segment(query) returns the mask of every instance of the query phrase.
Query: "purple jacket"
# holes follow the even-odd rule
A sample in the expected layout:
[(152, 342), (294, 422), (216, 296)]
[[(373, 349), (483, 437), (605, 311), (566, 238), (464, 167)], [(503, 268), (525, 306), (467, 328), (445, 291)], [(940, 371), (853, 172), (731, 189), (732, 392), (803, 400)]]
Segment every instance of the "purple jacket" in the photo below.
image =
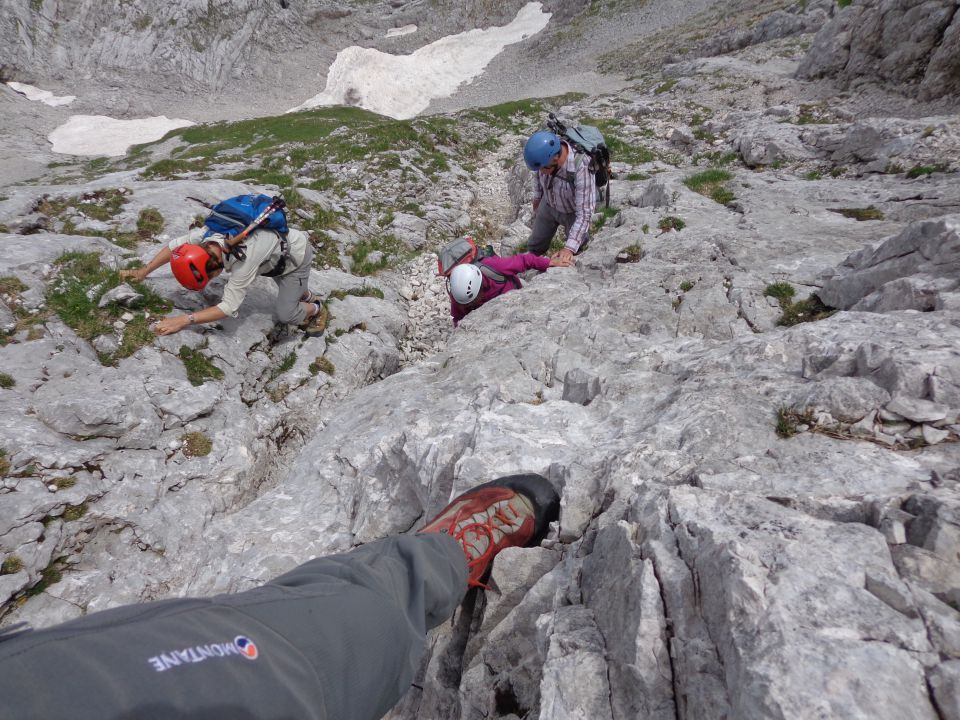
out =
[(455, 327), (465, 315), (492, 299), (502, 294), (517, 288), (516, 275), (527, 270), (535, 269), (541, 272), (546, 271), (550, 264), (550, 258), (543, 256), (537, 256), (530, 253), (522, 253), (508, 257), (492, 256), (479, 261), (484, 265), (506, 276), (506, 282), (500, 284), (484, 275), (482, 279), (481, 290), (478, 298), (468, 305), (460, 305), (451, 298), (451, 314)]

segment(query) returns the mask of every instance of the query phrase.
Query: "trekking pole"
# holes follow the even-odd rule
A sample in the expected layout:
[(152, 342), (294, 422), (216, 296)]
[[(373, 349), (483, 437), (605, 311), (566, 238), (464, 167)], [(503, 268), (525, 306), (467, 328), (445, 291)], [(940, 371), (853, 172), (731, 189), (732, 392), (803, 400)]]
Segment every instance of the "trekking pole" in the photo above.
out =
[(226, 240), (226, 251), (229, 255), (233, 250), (234, 246), (238, 245), (273, 213), (286, 207), (286, 203), (282, 197), (278, 195), (273, 197), (271, 202), (249, 225), (236, 235), (231, 237)]

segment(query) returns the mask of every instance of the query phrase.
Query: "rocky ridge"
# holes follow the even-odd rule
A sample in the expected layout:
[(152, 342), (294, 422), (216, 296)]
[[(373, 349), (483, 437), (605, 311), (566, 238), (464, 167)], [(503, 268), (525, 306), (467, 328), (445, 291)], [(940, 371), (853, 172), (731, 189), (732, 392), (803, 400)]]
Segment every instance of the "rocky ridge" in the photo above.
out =
[[(5, 233), (0, 278), (11, 335), (0, 356), (13, 385), (0, 391), (0, 448), (6, 449), (0, 534), (6, 624), (27, 619), (39, 626), (122, 602), (243, 589), (310, 557), (416, 527), (454, 493), (498, 474), (534, 470), (562, 488), (562, 516), (543, 548), (508, 551), (494, 565), (498, 593), (470, 597), (454, 623), (436, 631), (416, 685), (389, 717), (870, 717), (960, 718), (960, 521), (957, 514), (960, 459), (960, 290), (960, 129), (954, 113), (869, 118), (856, 112), (862, 97), (823, 96), (824, 88), (791, 77), (803, 57), (793, 38), (774, 39), (723, 56), (681, 60), (623, 94), (570, 102), (561, 114), (599, 118), (620, 144), (610, 211), (595, 217), (596, 236), (574, 269), (554, 269), (473, 313), (451, 333), (429, 252), (367, 278), (320, 266), (313, 283), (329, 297), (331, 325), (325, 337), (305, 341), (272, 325), (268, 282), (248, 299), (242, 319), (157, 341), (107, 363), (79, 332), (53, 314), (62, 252), (98, 250), (108, 262), (122, 263), (131, 251), (102, 238), (71, 234), (92, 221), (81, 208), (43, 217), (40, 199), (124, 187), (130, 195), (117, 224), (131, 228), (144, 208), (158, 207), (172, 229), (191, 219), (179, 198), (198, 191), (221, 196), (249, 186), (213, 175), (146, 180), (131, 168), (78, 184), (7, 187), (0, 222), (33, 234)], [(410, 249), (471, 226), (443, 224), (465, 212), (507, 251), (522, 241), (529, 204), (523, 170), (503, 168), (503, 157), (516, 158), (522, 133), (503, 128), (500, 149), (438, 172), (437, 185), (465, 190), (442, 201), (403, 242)], [(387, 203), (376, 169), (352, 160), (329, 169), (358, 180), (365, 200)], [(350, 223), (379, 227), (353, 200), (318, 190), (300, 209), (318, 215), (326, 203), (343, 205)], [(203, 303), (160, 274), (148, 287), (183, 310)], [(197, 351), (223, 375), (193, 386), (181, 346)], [(134, 303), (116, 314), (118, 348), (137, 315), (152, 311)], [(189, 432), (208, 437), (210, 454), (191, 455)], [(338, 256), (346, 258), (358, 239), (338, 238)], [(150, 242), (132, 245), (142, 257), (156, 250)]]

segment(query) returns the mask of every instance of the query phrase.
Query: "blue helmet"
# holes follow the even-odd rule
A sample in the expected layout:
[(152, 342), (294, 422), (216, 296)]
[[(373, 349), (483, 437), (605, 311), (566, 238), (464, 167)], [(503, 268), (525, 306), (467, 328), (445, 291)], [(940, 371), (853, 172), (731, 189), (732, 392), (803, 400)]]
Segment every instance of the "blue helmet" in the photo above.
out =
[(548, 131), (542, 130), (533, 134), (526, 143), (524, 149), (524, 158), (527, 166), (530, 170), (537, 171), (547, 165), (555, 156), (561, 152), (561, 140), (557, 135)]

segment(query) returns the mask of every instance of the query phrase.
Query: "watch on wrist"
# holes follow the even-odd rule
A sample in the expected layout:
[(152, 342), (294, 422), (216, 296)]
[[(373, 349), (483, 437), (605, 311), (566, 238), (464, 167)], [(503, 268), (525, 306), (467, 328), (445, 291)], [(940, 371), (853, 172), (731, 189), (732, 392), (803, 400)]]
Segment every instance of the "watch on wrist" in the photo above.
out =
[(192, 325), (196, 323), (195, 317), (193, 313), (188, 314), (188, 320), (190, 325)]

